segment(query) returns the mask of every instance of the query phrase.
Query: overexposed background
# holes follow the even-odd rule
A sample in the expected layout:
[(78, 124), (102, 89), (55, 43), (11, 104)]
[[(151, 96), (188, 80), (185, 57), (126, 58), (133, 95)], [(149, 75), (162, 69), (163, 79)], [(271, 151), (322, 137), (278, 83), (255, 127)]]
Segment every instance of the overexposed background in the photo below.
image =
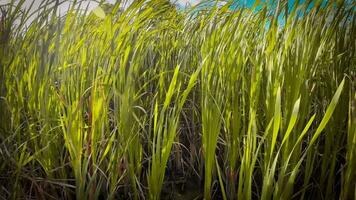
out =
[[(182, 7), (191, 6), (195, 5), (201, 1), (202, 0), (170, 0), (171, 2), (176, 4), (177, 5)], [(25, 7), (30, 7), (31, 4), (34, 3), (32, 9), (37, 9), (40, 5), (43, 0), (26, 0), (24, 4)], [(93, 9), (94, 8), (98, 5), (98, 3), (92, 0), (83, 0), (82, 3), (82, 7), (85, 8), (89, 5), (89, 10)], [(72, 1), (64, 0), (60, 0), (60, 2), (62, 2), (59, 8), (62, 13), (66, 13), (64, 12), (67, 11)], [(4, 5), (7, 4), (11, 2), (11, 0), (0, 0), (0, 5)], [(113, 4), (117, 1), (115, 0), (106, 0), (106, 2)], [(133, 0), (126, 0), (126, 6), (128, 6)], [(19, 0), (15, 0), (15, 2), (19, 2)]]

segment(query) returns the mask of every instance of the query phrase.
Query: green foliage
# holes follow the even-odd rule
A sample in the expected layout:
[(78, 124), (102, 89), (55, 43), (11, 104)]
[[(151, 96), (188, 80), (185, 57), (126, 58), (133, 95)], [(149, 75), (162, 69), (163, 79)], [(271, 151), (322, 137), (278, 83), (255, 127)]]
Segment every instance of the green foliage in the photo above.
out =
[[(229, 3), (220, 7), (212, 1), (199, 4), (188, 10), (179, 11), (167, 0), (135, 1), (124, 10), (125, 0), (110, 6), (102, 3), (92, 11), (78, 9), (80, 1), (73, 4), (64, 16), (56, 16), (61, 2), (43, 1), (39, 10), (23, 7), (25, 0), (13, 1), (1, 8), (0, 39), (0, 196), (6, 199), (32, 198), (41, 199), (197, 199), (355, 199), (356, 161), (356, 27), (355, 3), (340, 1), (335, 5), (331, 0), (323, 6), (309, 7), (307, 2), (295, 7), (285, 15), (283, 10), (286, 6), (282, 0), (275, 9), (260, 1), (255, 4), (260, 9), (242, 8), (232, 10)], [(277, 23), (280, 13), (285, 17), (285, 24)]]

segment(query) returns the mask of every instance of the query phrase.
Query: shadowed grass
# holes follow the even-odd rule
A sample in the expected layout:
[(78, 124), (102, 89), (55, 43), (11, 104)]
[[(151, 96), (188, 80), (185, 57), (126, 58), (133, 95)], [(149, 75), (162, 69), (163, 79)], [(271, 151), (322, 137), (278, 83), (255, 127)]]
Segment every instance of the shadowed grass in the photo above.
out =
[[(287, 1), (280, 1), (275, 8), (257, 0), (253, 8), (231, 8), (231, 2), (224, 5), (211, 1), (199, 4), (186, 10), (177, 11), (174, 5), (165, 0), (136, 1), (124, 8), (124, 0), (110, 6), (102, 2), (91, 12), (88, 8), (80, 9), (81, 1), (74, 2), (64, 16), (57, 16), (61, 2), (47, 0), (37, 10), (23, 7), (24, 1), (13, 1), (1, 7), (0, 36), (0, 196), (6, 199), (32, 198), (41, 199), (195, 199), (351, 199), (355, 198), (356, 160), (356, 96), (355, 91), (356, 63), (356, 30), (355, 3), (344, 1), (329, 1), (318, 7), (320, 1), (308, 1), (287, 9)], [(281, 16), (286, 20), (279, 24)]]

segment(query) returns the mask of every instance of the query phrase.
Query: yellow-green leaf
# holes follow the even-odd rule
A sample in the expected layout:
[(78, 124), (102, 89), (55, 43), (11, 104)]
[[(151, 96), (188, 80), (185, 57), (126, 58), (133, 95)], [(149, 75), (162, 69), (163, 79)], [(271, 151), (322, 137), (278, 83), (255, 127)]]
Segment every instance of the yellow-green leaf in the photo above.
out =
[(92, 11), (96, 16), (102, 19), (104, 19), (106, 16), (105, 11), (99, 6), (97, 7), (93, 10)]

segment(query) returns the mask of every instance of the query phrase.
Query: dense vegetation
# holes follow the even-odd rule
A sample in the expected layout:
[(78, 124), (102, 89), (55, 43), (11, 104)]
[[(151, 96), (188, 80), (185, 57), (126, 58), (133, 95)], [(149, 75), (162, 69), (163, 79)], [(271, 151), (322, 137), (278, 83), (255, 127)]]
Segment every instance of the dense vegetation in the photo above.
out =
[(60, 1), (45, 0), (39, 10), (23, 9), (22, 1), (1, 6), (0, 44), (0, 196), (4, 199), (161, 199), (356, 199), (356, 29), (355, 2), (307, 1), (290, 9), (285, 1), (274, 2), (274, 7), (257, 1), (254, 8), (233, 8), (228, 4), (219, 7), (212, 2), (200, 4), (188, 10), (179, 11), (167, 0), (136, 1), (124, 10), (119, 2), (113, 6), (103, 5), (92, 12), (79, 9), (77, 3), (62, 17), (56, 15)]

